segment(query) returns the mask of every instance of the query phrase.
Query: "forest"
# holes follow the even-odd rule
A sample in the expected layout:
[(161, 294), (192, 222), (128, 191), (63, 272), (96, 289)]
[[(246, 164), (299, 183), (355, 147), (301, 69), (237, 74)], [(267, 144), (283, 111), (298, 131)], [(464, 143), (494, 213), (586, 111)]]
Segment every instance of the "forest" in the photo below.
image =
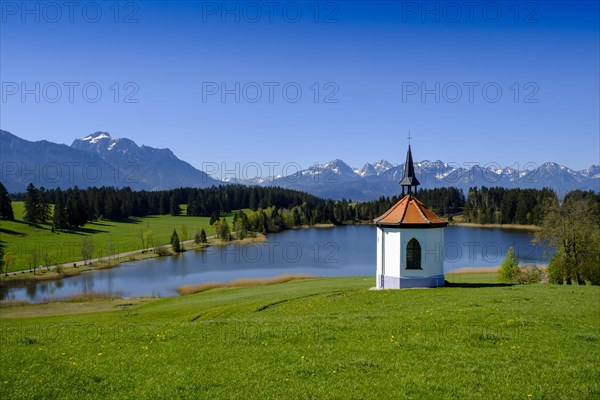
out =
[[(12, 219), (10, 200), (25, 201), (25, 222), (32, 225), (51, 222), (54, 229), (58, 230), (82, 226), (88, 222), (99, 220), (123, 221), (132, 218), (153, 215), (171, 215), (216, 216), (236, 210), (248, 209), (255, 212), (262, 210), (275, 220), (278, 230), (287, 226), (310, 225), (322, 223), (342, 224), (370, 222), (400, 200), (400, 196), (384, 197), (364, 202), (354, 202), (350, 199), (333, 200), (320, 198), (303, 192), (277, 187), (269, 187), (234, 185), (215, 186), (205, 189), (188, 188), (160, 191), (133, 191), (129, 188), (108, 187), (80, 189), (76, 187), (65, 190), (37, 188), (31, 183), (25, 193), (9, 195), (4, 187), (0, 187), (0, 216), (4, 219)], [(500, 187), (471, 187), (466, 195), (458, 188), (420, 189), (415, 195), (435, 213), (451, 221), (460, 215), (462, 221), (483, 224), (539, 224), (543, 217), (545, 207), (558, 201), (555, 193), (550, 189), (508, 189)]]

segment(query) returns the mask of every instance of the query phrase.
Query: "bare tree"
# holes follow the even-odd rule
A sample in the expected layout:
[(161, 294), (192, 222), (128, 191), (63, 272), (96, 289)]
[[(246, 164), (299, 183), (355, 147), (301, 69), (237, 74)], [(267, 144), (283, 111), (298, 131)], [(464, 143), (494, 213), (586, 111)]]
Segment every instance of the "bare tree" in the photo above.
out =
[(29, 263), (30, 269), (30, 271), (34, 273), (35, 276), (35, 272), (38, 265), (39, 254), (37, 249), (35, 249), (30, 253), (28, 254), (27, 258)]
[(82, 247), (81, 251), (82, 253), (82, 257), (84, 261), (84, 264), (88, 264), (89, 260), (91, 260), (94, 250), (94, 246), (92, 238), (88, 236), (85, 236), (82, 241)]

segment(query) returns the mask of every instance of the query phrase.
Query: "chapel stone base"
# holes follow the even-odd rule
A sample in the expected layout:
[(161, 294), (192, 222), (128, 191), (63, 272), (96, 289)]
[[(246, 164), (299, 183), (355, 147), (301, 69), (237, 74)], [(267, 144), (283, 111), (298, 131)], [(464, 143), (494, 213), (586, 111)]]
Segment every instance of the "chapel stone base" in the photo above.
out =
[(435, 288), (444, 286), (445, 280), (444, 275), (438, 275), (430, 277), (401, 277), (401, 278), (382, 275), (377, 275), (377, 289), (390, 289), (413, 288)]

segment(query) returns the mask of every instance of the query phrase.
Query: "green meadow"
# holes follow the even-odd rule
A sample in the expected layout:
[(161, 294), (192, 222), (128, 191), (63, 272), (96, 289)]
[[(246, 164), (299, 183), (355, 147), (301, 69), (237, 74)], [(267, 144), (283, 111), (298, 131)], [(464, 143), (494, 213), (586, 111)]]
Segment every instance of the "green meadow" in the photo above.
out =
[[(36, 265), (50, 265), (82, 260), (83, 239), (87, 237), (91, 238), (94, 250), (92, 258), (100, 257), (142, 249), (142, 239), (144, 232), (150, 232), (155, 244), (168, 244), (172, 233), (176, 227), (182, 241), (181, 230), (182, 223), (187, 227), (189, 240), (196, 229), (204, 228), (208, 236), (215, 235), (214, 227), (209, 224), (210, 217), (176, 216), (164, 215), (130, 219), (126, 222), (100, 221), (89, 223), (79, 229), (58, 233), (52, 232), (50, 225), (30, 226), (23, 222), (24, 202), (12, 202), (16, 221), (0, 221), (0, 239), (6, 246), (6, 251), (14, 254), (14, 261), (9, 263), (8, 271), (17, 271), (31, 268), (32, 255), (35, 251), (37, 259)], [(182, 207), (182, 213), (185, 214), (186, 208)]]
[(600, 286), (502, 285), (495, 282), (495, 274), (470, 275), (450, 274), (451, 287), (428, 289), (372, 291), (373, 277), (320, 278), (299, 280), (274, 285), (215, 289), (193, 295), (162, 299), (108, 299), (77, 303), (57, 303), (42, 305), (5, 305), (0, 310), (0, 399), (107, 399), (203, 398), (284, 399), (382, 398), (447, 399), (600, 399)]

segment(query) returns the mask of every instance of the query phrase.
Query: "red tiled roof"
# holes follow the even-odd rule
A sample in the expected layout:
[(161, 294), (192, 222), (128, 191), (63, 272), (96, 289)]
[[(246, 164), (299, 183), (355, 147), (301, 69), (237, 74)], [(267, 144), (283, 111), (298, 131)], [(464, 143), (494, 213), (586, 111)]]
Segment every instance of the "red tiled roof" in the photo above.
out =
[(441, 219), (426, 207), (423, 203), (413, 196), (409, 194), (404, 197), (382, 215), (374, 220), (374, 223), (378, 225), (404, 226), (411, 227), (421, 226), (428, 227), (439, 227), (446, 226), (447, 222)]

